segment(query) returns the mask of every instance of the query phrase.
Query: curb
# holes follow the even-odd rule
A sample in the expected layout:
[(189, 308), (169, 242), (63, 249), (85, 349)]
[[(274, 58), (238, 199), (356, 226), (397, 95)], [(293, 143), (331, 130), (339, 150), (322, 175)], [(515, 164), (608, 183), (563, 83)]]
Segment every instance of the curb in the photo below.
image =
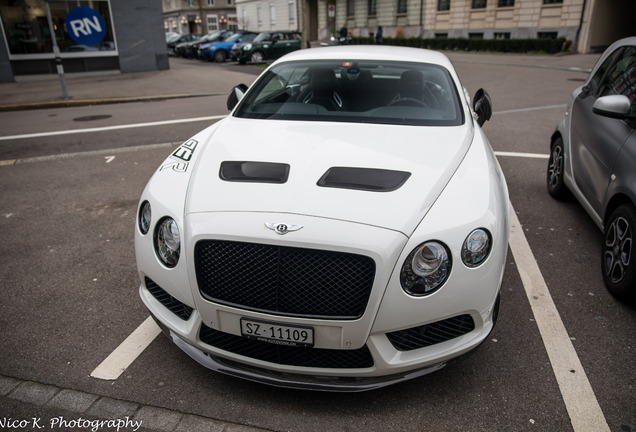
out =
[(121, 103), (140, 102), (159, 101), (164, 100), (186, 98), (204, 97), (211, 96), (219, 96), (220, 94), (211, 94), (174, 94), (150, 96), (125, 97), (109, 98), (83, 99), (73, 100), (73, 99), (23, 103), (7, 104), (0, 105), (0, 112), (40, 109), (71, 107), (76, 107), (92, 105), (115, 104)]
[(12, 430), (42, 429), (50, 424), (50, 429), (68, 428), (82, 430), (108, 430), (127, 431), (148, 430), (164, 432), (266, 432), (262, 429), (238, 424), (228, 423), (196, 415), (184, 413), (154, 406), (141, 404), (83, 392), (0, 375), (0, 397), (52, 410), (59, 410), (67, 414), (78, 414), (77, 418), (66, 418), (62, 416), (53, 416), (49, 419), (37, 418), (23, 419), (8, 419), (14, 422)]

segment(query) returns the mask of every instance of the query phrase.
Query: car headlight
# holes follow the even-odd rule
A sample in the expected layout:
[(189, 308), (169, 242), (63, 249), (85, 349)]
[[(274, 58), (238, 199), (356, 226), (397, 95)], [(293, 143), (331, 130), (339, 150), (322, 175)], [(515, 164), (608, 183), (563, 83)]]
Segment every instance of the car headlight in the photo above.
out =
[(407, 293), (416, 296), (423, 296), (431, 294), (441, 287), (447, 279), (450, 273), (452, 265), (452, 260), (450, 252), (444, 244), (436, 241), (429, 241), (419, 246), (410, 253), (402, 267), (400, 277), (400, 281), (403, 288)]
[(138, 226), (140, 231), (143, 235), (147, 234), (150, 228), (151, 220), (151, 206), (148, 201), (144, 201), (141, 205), (139, 209), (137, 221), (138, 221)]
[(248, 44), (244, 46), (243, 49), (243, 50), (248, 51), (252, 49), (252, 44)]
[(161, 220), (157, 225), (154, 235), (154, 245), (157, 256), (165, 266), (172, 268), (176, 266), (178, 262), (180, 254), (180, 234), (179, 229), (176, 223), (173, 219), (166, 217)]
[(467, 237), (463, 244), (461, 254), (462, 260), (467, 267), (476, 267), (482, 264), (486, 259), (491, 251), (492, 243), (491, 236), (489, 232), (482, 227), (471, 232)]

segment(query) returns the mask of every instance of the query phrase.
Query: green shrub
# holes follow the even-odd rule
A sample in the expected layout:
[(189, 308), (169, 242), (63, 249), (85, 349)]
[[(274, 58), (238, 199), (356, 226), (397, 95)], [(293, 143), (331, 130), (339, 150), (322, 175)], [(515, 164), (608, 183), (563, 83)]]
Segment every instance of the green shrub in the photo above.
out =
[[(441, 51), (463, 51), (486, 52), (522, 53), (537, 52), (552, 54), (561, 52), (565, 43), (565, 38), (551, 39), (490, 39), (444, 38), (425, 39), (417, 38), (383, 38), (383, 45), (403, 46), (436, 50)], [(350, 44), (368, 45), (374, 43), (373, 38), (367, 37), (353, 37)]]

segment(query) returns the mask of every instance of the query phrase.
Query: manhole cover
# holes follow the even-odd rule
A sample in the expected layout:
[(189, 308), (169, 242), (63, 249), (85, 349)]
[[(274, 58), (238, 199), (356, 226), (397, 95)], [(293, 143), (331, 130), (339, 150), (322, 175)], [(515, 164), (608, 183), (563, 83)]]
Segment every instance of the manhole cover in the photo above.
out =
[(77, 121), (92, 121), (106, 119), (112, 117), (111, 115), (93, 115), (91, 116), (87, 116), (75, 118), (72, 120)]

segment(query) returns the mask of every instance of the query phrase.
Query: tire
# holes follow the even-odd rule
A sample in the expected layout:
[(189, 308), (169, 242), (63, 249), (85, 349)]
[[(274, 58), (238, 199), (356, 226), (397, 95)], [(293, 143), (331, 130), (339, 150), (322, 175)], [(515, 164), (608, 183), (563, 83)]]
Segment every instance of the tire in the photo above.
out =
[(250, 61), (253, 63), (261, 63), (264, 61), (265, 57), (263, 52), (259, 51), (255, 51), (251, 54)]
[(214, 61), (217, 62), (222, 63), (226, 61), (227, 55), (225, 51), (221, 49), (220, 49), (216, 51), (214, 55)]
[(601, 265), (604, 282), (609, 292), (618, 299), (625, 301), (631, 301), (636, 300), (636, 248), (633, 243), (636, 238), (636, 208), (631, 204), (623, 204), (615, 209), (605, 225), (601, 257)]
[(552, 143), (548, 165), (547, 174), (547, 188), (550, 195), (555, 198), (562, 199), (568, 197), (569, 192), (564, 182), (564, 166), (565, 160), (563, 139), (559, 137)]

